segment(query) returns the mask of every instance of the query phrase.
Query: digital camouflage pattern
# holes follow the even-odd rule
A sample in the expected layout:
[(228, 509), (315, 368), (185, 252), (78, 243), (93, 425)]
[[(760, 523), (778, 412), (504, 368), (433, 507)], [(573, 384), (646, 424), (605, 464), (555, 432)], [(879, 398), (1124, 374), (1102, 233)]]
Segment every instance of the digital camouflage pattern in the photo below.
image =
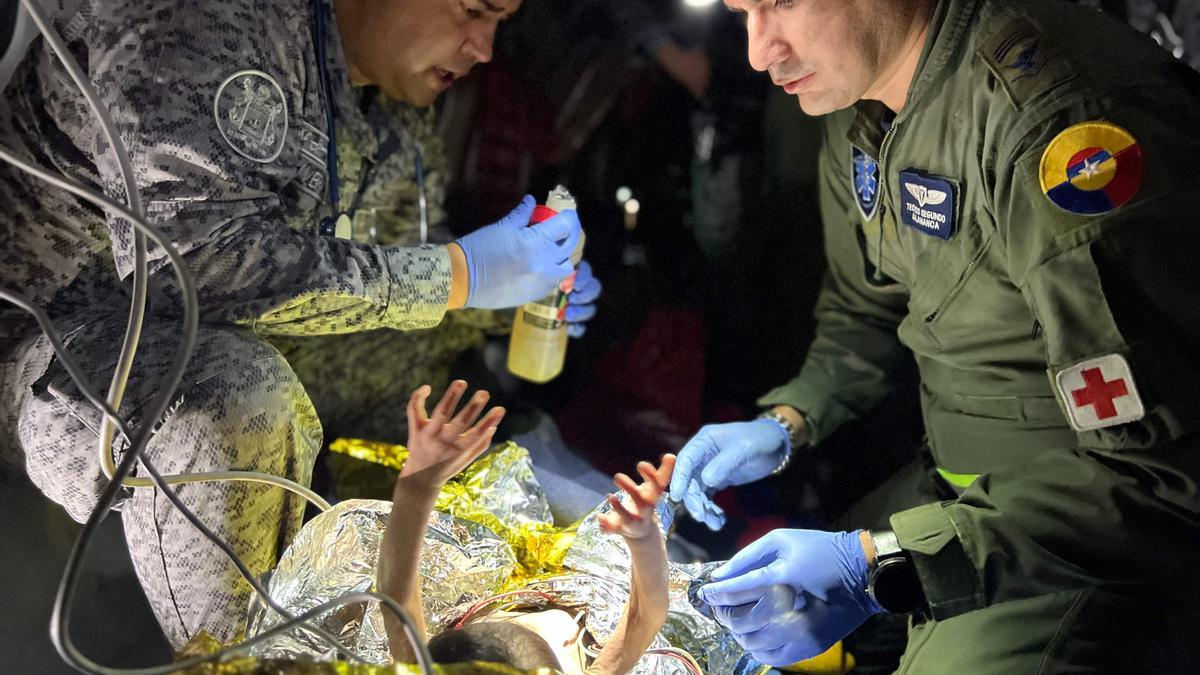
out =
[[(443, 174), (430, 116), (350, 86), (335, 23), (330, 23), (328, 47), (341, 153), (342, 209), (357, 209), (353, 242), (319, 236), (317, 225), (331, 211), (326, 198), (325, 123), (307, 2), (261, 3), (239, 0), (172, 10), (148, 3), (82, 3), (59, 14), (56, 23), (111, 111), (130, 150), (148, 218), (179, 246), (197, 281), (203, 322), (198, 344), (177, 401), (148, 449), (161, 471), (260, 470), (306, 482), (323, 437), (319, 410), (332, 428), (403, 417), (389, 395), (443, 380), (457, 351), (480, 342), (483, 330), (504, 329), (504, 315), (468, 311), (445, 316), (451, 271), (444, 247), (417, 245), (414, 158), (419, 149), (425, 158), (432, 223), (442, 219)], [(0, 170), (0, 284), (46, 307), (97, 387), (104, 391), (121, 347), (133, 254), (129, 224), (3, 166)], [(78, 520), (88, 516), (104, 483), (95, 456), (97, 416), (72, 384), (31, 322), (17, 310), (1, 307), (0, 336), (4, 445), (20, 445), (33, 481)], [(140, 490), (124, 506), (124, 520), (135, 568), (166, 634), (177, 648), (202, 629), (228, 640), (241, 631), (249, 590), (215, 548), (205, 542), (152, 490)], [(0, 107), (0, 128), (5, 146), (125, 202), (119, 171), (89, 108), (56, 60), (39, 40), (15, 76)], [(180, 495), (259, 573), (266, 571), (301, 524), (301, 499), (261, 486), (203, 484), (183, 487)], [(150, 312), (123, 411), (137, 422), (177, 346), (180, 295), (164, 255), (151, 247)], [(388, 440), (402, 437), (404, 428), (381, 425), (358, 433)], [(437, 327), (428, 333), (395, 331)]]

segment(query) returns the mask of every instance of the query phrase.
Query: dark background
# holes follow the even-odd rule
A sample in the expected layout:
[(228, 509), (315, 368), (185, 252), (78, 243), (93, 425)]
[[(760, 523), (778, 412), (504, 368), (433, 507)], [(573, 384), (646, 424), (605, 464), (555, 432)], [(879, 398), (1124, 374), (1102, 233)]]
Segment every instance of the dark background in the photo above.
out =
[[(583, 339), (572, 342), (564, 374), (544, 387), (507, 382), (507, 397), (554, 416), (568, 444), (588, 456), (601, 472), (631, 471), (636, 461), (675, 451), (703, 424), (747, 419), (759, 412), (754, 399), (797, 374), (815, 327), (811, 315), (824, 269), (815, 187), (820, 124), (746, 65), (745, 29), (719, 5), (696, 11), (675, 0), (642, 3), (632, 15), (621, 9), (634, 0), (526, 0), (520, 14), (501, 28), (495, 61), (477, 69), (439, 105), (453, 175), (448, 203), (452, 224), (466, 232), (507, 213), (527, 192), (542, 198), (558, 182), (575, 192), (588, 238), (587, 257), (605, 286), (598, 316)], [(914, 454), (921, 433), (915, 390), (901, 389), (866, 420), (850, 425), (798, 461), (785, 475), (718, 495), (731, 520), (720, 534), (684, 521), (678, 532), (717, 560), (771, 529), (782, 526), (828, 527), (841, 512)], [(47, 636), (51, 599), (77, 526), (33, 489), (18, 468), (0, 470), (0, 672), (70, 673), (53, 652)], [(116, 514), (107, 523), (85, 571), (74, 631), (86, 654), (111, 666), (159, 664), (171, 658), (132, 574)], [(658, 34), (707, 56), (712, 84), (700, 99), (665, 73), (641, 32), (652, 23)], [(624, 186), (642, 206), (634, 220), (615, 197)], [(8, 35), (14, 3), (0, 2), (0, 47)], [(1122, 14), (1123, 0), (1089, 3)], [(1163, 1), (1164, 15), (1174, 15), (1176, 2)], [(496, 339), (489, 352), (503, 351), (507, 340)]]

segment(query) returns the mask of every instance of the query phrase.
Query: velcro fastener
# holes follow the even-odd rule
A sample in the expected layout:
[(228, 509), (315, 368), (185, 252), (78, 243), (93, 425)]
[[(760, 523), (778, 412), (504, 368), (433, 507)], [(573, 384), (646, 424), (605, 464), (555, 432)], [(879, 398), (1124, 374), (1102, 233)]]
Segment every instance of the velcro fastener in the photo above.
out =
[(944, 508), (948, 502), (925, 505), (892, 515), (891, 524), (902, 549), (910, 554), (924, 593), (929, 612), (932, 618), (939, 621), (983, 608), (985, 604), (982, 586), (977, 571), (968, 557)]

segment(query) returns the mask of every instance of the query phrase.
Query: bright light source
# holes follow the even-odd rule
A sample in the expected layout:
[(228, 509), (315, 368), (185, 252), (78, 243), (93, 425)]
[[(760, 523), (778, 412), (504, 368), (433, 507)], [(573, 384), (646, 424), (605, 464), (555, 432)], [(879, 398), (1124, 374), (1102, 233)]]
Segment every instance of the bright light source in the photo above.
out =
[(622, 187), (618, 188), (616, 195), (617, 204), (624, 205), (634, 196), (632, 190), (628, 187)]
[(683, 4), (688, 7), (694, 9), (706, 9), (714, 5), (719, 0), (683, 0)]
[(630, 199), (625, 202), (624, 208), (626, 213), (630, 215), (637, 215), (640, 211), (640, 202), (635, 199)]

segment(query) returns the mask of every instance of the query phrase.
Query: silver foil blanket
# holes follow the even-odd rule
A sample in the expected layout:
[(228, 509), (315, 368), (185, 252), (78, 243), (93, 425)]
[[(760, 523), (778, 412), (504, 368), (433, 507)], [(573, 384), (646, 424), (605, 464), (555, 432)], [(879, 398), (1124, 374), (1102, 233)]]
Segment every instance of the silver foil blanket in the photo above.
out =
[[(348, 592), (374, 590), (379, 551), (391, 509), (390, 502), (353, 500), (344, 502), (306, 524), (271, 575), (269, 589), (276, 602), (295, 615)], [(512, 588), (512, 579), (520, 579), (517, 553), (503, 537), (478, 522), (435, 511), (426, 532), (420, 567), (426, 624), (433, 635), (449, 627), (474, 604)], [(599, 643), (607, 641), (616, 629), (629, 594), (630, 558), (624, 539), (600, 532), (596, 518), (609, 507), (603, 503), (576, 526), (576, 537), (563, 562), (564, 572), (522, 581), (521, 589), (549, 593), (559, 604), (586, 607), (586, 628)], [(671, 602), (667, 623), (651, 648), (680, 648), (693, 656), (707, 674), (754, 675), (768, 670), (750, 658), (718, 624), (695, 609), (687, 593), (720, 563), (681, 565), (671, 563), (670, 580)], [(501, 453), (483, 470), (470, 474), (456, 490), (443, 493), (445, 498), (464, 499), (476, 494), (475, 504), (512, 528), (532, 523), (552, 523), (549, 508), (524, 450), (510, 444), (492, 451)], [(320, 624), (371, 663), (391, 663), (381, 612), (375, 604), (348, 608), (322, 616)], [(317, 638), (296, 629), (259, 646), (252, 654), (264, 658), (285, 658), (333, 661), (337, 653)], [(636, 675), (686, 675), (689, 671), (675, 658), (647, 654), (632, 672)], [(272, 611), (253, 610), (247, 636), (254, 636), (282, 622)], [(665, 502), (659, 508), (660, 522), (668, 528), (674, 515)]]

